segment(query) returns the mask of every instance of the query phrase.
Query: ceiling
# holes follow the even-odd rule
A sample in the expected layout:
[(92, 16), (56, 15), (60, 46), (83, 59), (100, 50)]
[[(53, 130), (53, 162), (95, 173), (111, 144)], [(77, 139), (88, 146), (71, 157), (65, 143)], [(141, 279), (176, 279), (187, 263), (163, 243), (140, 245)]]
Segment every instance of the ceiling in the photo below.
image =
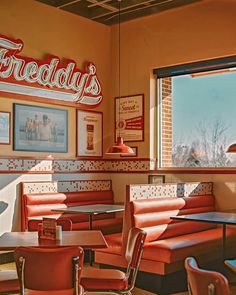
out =
[[(119, 22), (119, 0), (35, 0), (41, 2), (62, 10), (76, 14), (107, 25), (111, 25), (115, 24)], [(171, 9), (196, 2), (203, 1), (201, 0), (121, 0), (120, 5), (120, 22), (124, 22), (129, 20), (156, 13)]]

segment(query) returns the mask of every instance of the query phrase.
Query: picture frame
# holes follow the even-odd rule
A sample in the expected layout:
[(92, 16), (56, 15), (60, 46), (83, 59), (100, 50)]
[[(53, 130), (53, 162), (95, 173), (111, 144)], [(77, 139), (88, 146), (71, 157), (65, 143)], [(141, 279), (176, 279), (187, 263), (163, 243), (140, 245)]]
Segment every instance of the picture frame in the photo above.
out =
[(41, 106), (24, 104), (18, 104), (13, 104), (14, 124), (14, 140), (13, 149), (16, 151), (46, 152), (64, 153), (68, 152), (68, 111), (64, 109), (53, 108)]
[(10, 138), (11, 130), (11, 113), (9, 112), (4, 111), (0, 111), (0, 144), (7, 145), (11, 144), (11, 136)]
[(136, 146), (129, 146), (133, 149), (134, 153), (135, 154), (121, 154), (120, 157), (137, 157), (138, 155), (138, 147)]
[(117, 136), (121, 136), (125, 142), (135, 142), (144, 141), (144, 94), (137, 94), (133, 95), (115, 97), (115, 101), (114, 105), (115, 109), (114, 127), (115, 131), (114, 133), (115, 137), (115, 142), (117, 142)]
[(101, 158), (103, 155), (103, 113), (101, 112), (86, 110), (79, 110), (78, 108), (76, 116), (76, 136), (77, 136), (76, 140), (77, 144), (76, 151), (76, 156), (80, 158)]
[(165, 175), (148, 175), (148, 184), (160, 184), (165, 183)]

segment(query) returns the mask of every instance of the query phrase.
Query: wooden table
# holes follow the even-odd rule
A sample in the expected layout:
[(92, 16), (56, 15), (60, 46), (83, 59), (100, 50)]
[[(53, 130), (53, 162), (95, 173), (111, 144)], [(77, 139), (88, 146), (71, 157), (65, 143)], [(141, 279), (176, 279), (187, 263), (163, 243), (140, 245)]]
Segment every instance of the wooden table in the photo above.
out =
[(231, 212), (212, 211), (212, 212), (199, 213), (195, 214), (191, 214), (175, 216), (169, 217), (172, 219), (184, 220), (195, 221), (211, 223), (222, 224), (222, 235), (223, 253), (223, 257), (225, 257), (226, 245), (226, 226), (227, 224), (236, 225), (236, 213), (231, 211)]
[[(54, 209), (50, 211), (57, 212), (67, 213), (76, 214), (87, 214), (89, 218), (89, 230), (93, 229), (92, 221), (93, 223), (93, 216), (96, 215), (108, 213), (112, 213), (124, 211), (124, 205), (110, 204), (90, 204), (92, 205), (74, 206), (73, 208), (73, 206), (61, 209)], [(93, 263), (92, 252), (90, 250), (89, 255), (89, 257), (91, 267)]]
[(49, 247), (72, 246), (79, 246), (85, 249), (107, 248), (108, 246), (103, 235), (101, 231), (62, 231), (62, 240), (48, 240), (38, 239), (38, 232), (7, 232), (0, 236), (0, 250), (14, 250), (17, 246), (38, 247)]
[(56, 209), (50, 210), (54, 212), (59, 212), (77, 214), (88, 214), (89, 218), (89, 230), (92, 230), (92, 226), (93, 216), (96, 215), (108, 213), (112, 213), (124, 211), (124, 205), (108, 204), (93, 204), (89, 205), (85, 205), (81, 206), (69, 207), (62, 209)]

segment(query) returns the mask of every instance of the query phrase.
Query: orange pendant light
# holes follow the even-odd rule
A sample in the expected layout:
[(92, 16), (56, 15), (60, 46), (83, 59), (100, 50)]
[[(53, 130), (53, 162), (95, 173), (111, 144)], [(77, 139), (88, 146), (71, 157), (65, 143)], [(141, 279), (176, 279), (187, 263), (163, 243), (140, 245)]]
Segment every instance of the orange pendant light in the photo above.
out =
[(108, 149), (106, 153), (108, 155), (127, 154), (132, 154), (130, 155), (134, 154), (134, 152), (132, 148), (128, 146), (126, 146), (123, 142), (123, 138), (119, 136), (118, 138), (117, 136), (117, 144), (112, 146), (109, 148)]
[[(110, 147), (108, 149), (106, 153), (108, 155), (116, 155), (123, 154), (130, 155), (134, 154), (134, 152), (132, 148), (128, 146), (125, 145), (124, 142), (123, 138), (120, 135), (120, 129), (118, 129), (117, 143)], [(121, 74), (120, 67), (120, 26), (120, 6), (121, 0), (117, 0), (119, 4), (118, 17), (119, 17), (118, 22), (118, 30), (119, 28), (118, 35), (119, 39), (118, 40), (118, 58), (119, 56), (118, 65), (118, 71), (119, 77), (118, 81), (119, 89), (119, 98), (120, 96), (120, 72)], [(120, 116), (120, 101), (119, 103), (119, 118)]]
[(231, 145), (230, 145), (227, 150), (226, 152), (229, 153), (236, 153), (236, 144), (235, 143)]

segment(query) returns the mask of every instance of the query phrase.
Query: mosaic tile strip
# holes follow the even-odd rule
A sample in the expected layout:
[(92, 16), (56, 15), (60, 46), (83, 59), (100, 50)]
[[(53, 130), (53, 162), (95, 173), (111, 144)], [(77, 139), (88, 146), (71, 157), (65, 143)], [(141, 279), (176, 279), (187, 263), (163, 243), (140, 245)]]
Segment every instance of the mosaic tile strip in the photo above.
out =
[(57, 192), (58, 190), (58, 185), (56, 181), (52, 181), (48, 182), (46, 181), (42, 181), (44, 182), (25, 182), (21, 183), (22, 187), (22, 194), (42, 193), (48, 193)]
[(64, 192), (71, 191), (69, 192), (78, 191), (95, 191), (110, 190), (112, 189), (112, 185), (110, 180), (72, 180), (70, 181), (55, 181), (33, 182), (23, 182), (22, 185), (22, 194), (44, 193), (59, 192)]
[(58, 181), (58, 191), (60, 192), (64, 192), (71, 191), (69, 192), (78, 191), (98, 191), (111, 190), (112, 188), (111, 181), (109, 180), (74, 180), (72, 181)]
[(18, 159), (0, 159), (0, 172), (3, 173), (13, 172), (18, 173), (16, 172), (22, 173), (26, 172), (35, 173), (45, 172), (50, 173), (62, 173), (85, 172), (147, 172), (155, 169), (156, 165), (156, 161), (152, 159), (148, 160), (147, 159), (133, 160), (81, 160), (40, 160)]
[(134, 185), (129, 185), (130, 191), (130, 200), (146, 198), (169, 197), (183, 197), (190, 196), (205, 195), (212, 194), (213, 192), (213, 183), (211, 182), (201, 182), (195, 183), (197, 182), (193, 183), (167, 183), (155, 185), (151, 184)]

